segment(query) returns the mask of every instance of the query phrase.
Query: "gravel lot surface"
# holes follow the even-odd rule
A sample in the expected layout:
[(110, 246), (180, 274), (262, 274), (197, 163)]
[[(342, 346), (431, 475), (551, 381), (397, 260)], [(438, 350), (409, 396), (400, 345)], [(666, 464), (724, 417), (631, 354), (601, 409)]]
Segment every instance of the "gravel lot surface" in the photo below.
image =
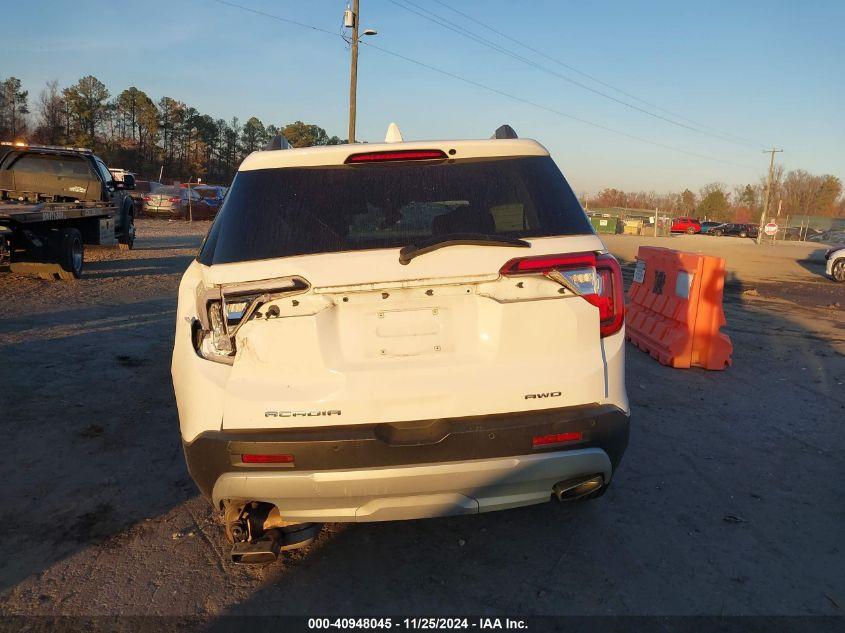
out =
[[(630, 447), (606, 496), (583, 504), (551, 504), (477, 516), (383, 524), (327, 525), (315, 544), (262, 569), (231, 565), (220, 522), (197, 492), (184, 467), (169, 368), (177, 284), (209, 225), (140, 220), (135, 251), (98, 250), (87, 253), (84, 279), (70, 283), (48, 282), (11, 274), (0, 274), (0, 432), (3, 436), (0, 481), (4, 481), (0, 521), (0, 614), (136, 614), (216, 616), (230, 614), (519, 614), (746, 614), (841, 615), (845, 606), (845, 450), (845, 287), (823, 278), (818, 245), (755, 246), (748, 240), (695, 236), (656, 240), (661, 244), (728, 257), (727, 331), (734, 343), (733, 367), (723, 372), (667, 369), (629, 345), (626, 373), (633, 414)], [(613, 235), (607, 245), (626, 263), (646, 239)]]

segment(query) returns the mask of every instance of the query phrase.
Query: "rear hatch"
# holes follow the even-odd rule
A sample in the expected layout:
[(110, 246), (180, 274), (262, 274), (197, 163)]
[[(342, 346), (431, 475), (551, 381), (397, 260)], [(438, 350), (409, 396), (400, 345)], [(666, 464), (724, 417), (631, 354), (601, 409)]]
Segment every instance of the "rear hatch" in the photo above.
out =
[[(606, 396), (606, 370), (603, 355), (595, 254), (604, 249), (555, 164), (547, 156), (499, 159), (257, 170), (239, 173), (201, 252), (206, 288), (222, 289), (236, 350), (226, 388), (223, 428), (238, 429), (423, 420), (531, 410), (599, 402)], [(259, 294), (252, 316), (238, 323)], [(561, 269), (564, 281), (545, 273)], [(300, 285), (286, 294), (293, 278)]]

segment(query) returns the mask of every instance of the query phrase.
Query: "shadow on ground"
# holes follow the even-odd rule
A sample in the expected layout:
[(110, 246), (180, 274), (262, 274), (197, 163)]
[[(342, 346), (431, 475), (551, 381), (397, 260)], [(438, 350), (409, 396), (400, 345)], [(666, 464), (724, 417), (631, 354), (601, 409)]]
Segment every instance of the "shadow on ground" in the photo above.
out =
[(826, 260), (825, 260), (824, 256), (828, 249), (828, 245), (820, 248), (816, 249), (805, 258), (798, 260), (798, 263), (806, 270), (826, 280), (829, 280), (825, 273)]
[[(806, 312), (820, 322), (830, 318), (831, 329), (808, 325), (788, 302), (749, 301), (732, 292), (725, 303), (735, 362), (728, 371), (672, 370), (628, 346), (627, 375), (632, 412), (631, 445), (609, 492), (600, 499), (573, 505), (550, 504), (484, 515), (381, 524), (329, 525), (313, 546), (262, 569), (236, 568), (229, 563), (220, 525), (193, 487), (184, 468), (169, 372), (175, 280), (164, 294), (131, 304), (12, 316), (0, 321), (0, 381), (0, 432), (4, 437), (0, 473), (7, 495), (0, 518), (0, 611), (7, 613), (238, 615), (253, 614), (559, 614), (840, 614), (845, 601), (845, 557), (840, 541), (845, 495), (842, 488), (845, 403), (845, 338), (834, 313)], [(152, 314), (149, 322), (133, 324), (130, 314)], [(167, 257), (156, 266), (176, 267)], [(126, 271), (145, 262), (128, 261)]]
[(123, 259), (92, 261), (85, 263), (84, 278), (87, 280), (117, 277), (126, 278), (137, 276), (181, 274), (191, 262), (193, 256), (178, 255), (176, 256), (149, 258)]

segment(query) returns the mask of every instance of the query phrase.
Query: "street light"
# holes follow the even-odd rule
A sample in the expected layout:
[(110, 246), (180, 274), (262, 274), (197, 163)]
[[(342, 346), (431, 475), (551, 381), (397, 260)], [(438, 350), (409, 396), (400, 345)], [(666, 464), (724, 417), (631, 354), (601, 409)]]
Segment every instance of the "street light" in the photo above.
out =
[[(351, 52), (350, 89), (349, 112), (349, 122), (348, 143), (355, 143), (357, 83), (357, 67), (359, 32), (359, 0), (353, 0), (353, 8), (348, 7), (344, 13), (344, 27), (352, 29)], [(372, 36), (377, 35), (376, 29), (366, 29), (360, 34), (366, 36)]]

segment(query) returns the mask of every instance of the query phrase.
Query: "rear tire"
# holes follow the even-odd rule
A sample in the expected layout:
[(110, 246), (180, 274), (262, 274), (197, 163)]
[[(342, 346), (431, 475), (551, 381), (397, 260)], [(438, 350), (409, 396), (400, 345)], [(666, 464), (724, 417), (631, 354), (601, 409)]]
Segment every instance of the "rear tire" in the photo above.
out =
[(81, 276), (84, 259), (84, 248), (80, 231), (74, 228), (66, 228), (59, 231), (57, 246), (57, 259), (60, 269), (56, 274), (60, 280), (71, 280), (80, 278)]
[(845, 258), (840, 258), (833, 264), (832, 271), (832, 276), (835, 282), (845, 282)]
[(694, 227), (690, 227), (686, 229), (686, 233), (690, 235), (692, 235), (696, 232), (695, 231)]
[(134, 205), (131, 198), (124, 198), (121, 209), (120, 216), (121, 225), (120, 232), (118, 239), (118, 248), (121, 250), (131, 250), (134, 245), (135, 236), (134, 213)]
[(723, 234), (724, 233), (720, 230), (714, 231), (714, 233), (717, 236), (722, 236)]

